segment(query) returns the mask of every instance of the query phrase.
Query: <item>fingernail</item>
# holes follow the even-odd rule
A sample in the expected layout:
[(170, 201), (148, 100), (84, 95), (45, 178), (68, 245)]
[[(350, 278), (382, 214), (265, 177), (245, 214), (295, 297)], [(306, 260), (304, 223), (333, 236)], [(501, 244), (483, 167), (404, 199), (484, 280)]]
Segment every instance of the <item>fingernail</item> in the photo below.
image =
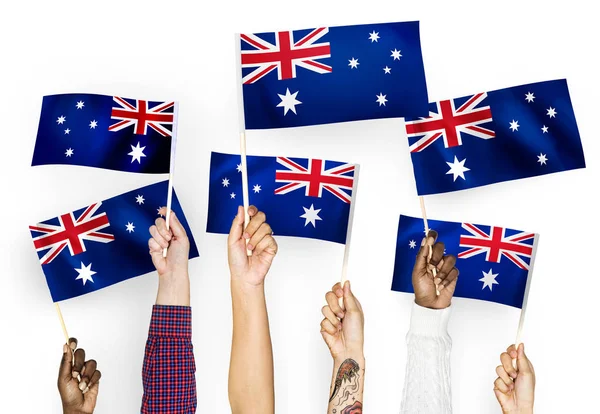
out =
[(86, 389), (87, 387), (87, 385), (85, 381), (83, 381), (79, 383), (79, 389), (82, 391)]
[(86, 387), (85, 391), (84, 389), (82, 393), (84, 394), (88, 392), (89, 391), (89, 387)]
[(72, 377), (76, 379), (79, 375), (79, 372), (75, 371), (72, 371)]
[(248, 244), (247, 247), (248, 250), (252, 251), (254, 248), (255, 247), (251, 244)]
[(68, 344), (63, 344), (63, 352), (64, 354), (68, 352), (69, 348), (67, 345)]
[(421, 245), (422, 247), (425, 246), (426, 242), (426, 238), (425, 236), (422, 240)]
[(249, 233), (245, 232), (243, 235), (243, 238), (247, 239), (251, 238), (250, 237)]
[(437, 288), (438, 292), (444, 289), (445, 287), (445, 285), (441, 284), (437, 286)]
[(435, 285), (439, 285), (441, 282), (442, 281), (441, 278), (434, 278), (434, 283)]
[(343, 295), (343, 290), (341, 289), (336, 289), (336, 292), (335, 292), (338, 297), (342, 297)]
[(344, 318), (344, 314), (341, 312), (336, 315), (341, 319), (342, 319)]
[(517, 357), (517, 352), (513, 351), (512, 352), (511, 350), (510, 355), (513, 359), (516, 359)]
[(510, 376), (514, 379), (516, 379), (517, 375), (516, 373), (512, 372), (511, 371)]

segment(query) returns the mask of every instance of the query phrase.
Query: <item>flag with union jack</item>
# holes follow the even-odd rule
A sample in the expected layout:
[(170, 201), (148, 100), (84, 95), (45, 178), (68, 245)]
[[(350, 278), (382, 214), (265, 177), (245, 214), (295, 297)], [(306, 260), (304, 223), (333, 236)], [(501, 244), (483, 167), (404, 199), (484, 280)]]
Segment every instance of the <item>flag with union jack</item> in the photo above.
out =
[(316, 28), (303, 30), (292, 30), (252, 34), (240, 34), (240, 66), (246, 129), (263, 129), (301, 126), (370, 119), (424, 115), (427, 111), (427, 93), (421, 49), (418, 22), (405, 22)]
[[(489, 301), (521, 308), (527, 291), (528, 280), (532, 277), (534, 262), (539, 234), (497, 226), (481, 225), (433, 220), (428, 220), (429, 227), (438, 232), (438, 240), (444, 243), (447, 254), (457, 257), (456, 267), (460, 272), (454, 296)], [(422, 218), (400, 215), (392, 290), (410, 293), (414, 292), (412, 284), (412, 268), (424, 234)]]
[[(304, 159), (284, 157), (248, 156), (247, 161), (249, 188), (249, 202), (267, 214), (267, 220), (276, 235), (311, 238), (345, 244), (354, 189), (358, 179), (356, 164), (317, 159)], [(211, 156), (207, 232), (228, 234), (231, 226), (231, 222), (242, 202), (241, 156), (213, 152)]]
[(170, 168), (170, 151), (175, 118), (175, 101), (160, 102), (92, 94), (61, 94), (43, 97), (41, 114), (32, 162), (32, 166), (56, 164), (88, 166), (129, 172), (146, 173), (168, 173)]
[[(158, 183), (140, 188), (100, 202), (96, 202), (84, 208), (63, 214), (51, 219), (29, 226), (33, 241), (54, 302), (60, 301), (95, 291), (127, 279), (142, 275), (155, 270), (148, 252), (148, 230), (158, 216), (158, 208), (166, 205), (168, 181)], [(198, 252), (193, 236), (175, 192), (173, 192), (172, 208), (183, 225), (190, 240), (190, 258), (198, 257)]]
[(471, 188), (506, 181), (531, 177), (585, 167), (585, 159), (566, 80), (557, 80), (524, 85), (431, 103), (428, 116), (407, 119), (405, 124), (417, 187), (418, 195), (435, 194)]

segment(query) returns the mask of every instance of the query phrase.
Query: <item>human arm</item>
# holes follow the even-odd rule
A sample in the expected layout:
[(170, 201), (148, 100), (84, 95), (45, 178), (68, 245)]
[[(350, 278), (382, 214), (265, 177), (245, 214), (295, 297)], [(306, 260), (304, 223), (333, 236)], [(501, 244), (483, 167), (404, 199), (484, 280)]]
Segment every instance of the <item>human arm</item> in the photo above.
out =
[[(321, 334), (329, 349), (333, 360), (333, 372), (327, 414), (362, 414), (365, 373), (365, 361), (363, 349), (364, 339), (364, 318), (361, 304), (352, 292), (350, 283), (348, 280), (343, 287), (338, 282), (326, 296), (327, 305), (322, 308), (323, 319), (321, 323)], [(338, 299), (343, 298), (341, 307)]]
[[(514, 345), (509, 346), (506, 352), (502, 353), (500, 357), (501, 364), (495, 369), (498, 376), (494, 383), (494, 392), (503, 412), (507, 414), (533, 414), (535, 384), (536, 380), (533, 366), (525, 354), (524, 349), (524, 344), (520, 344), (517, 349)], [(516, 369), (513, 365), (514, 358), (517, 363)]]
[[(444, 256), (444, 244), (437, 241), (437, 233), (430, 230), (428, 237), (424, 238), (417, 256), (412, 276), (415, 298), (411, 316), (410, 329), (407, 335), (407, 360), (401, 413), (448, 414), (452, 413), (450, 377), (450, 361), (451, 339), (446, 330), (450, 315), (450, 304), (457, 283), (458, 271), (454, 266), (457, 260), (452, 255)], [(435, 267), (436, 277), (432, 274)]]
[(95, 408), (99, 390), (99, 381), (101, 377), (101, 373), (97, 368), (97, 362), (92, 359), (85, 362), (85, 350), (77, 347), (78, 341), (74, 338), (69, 338), (69, 345), (63, 344), (63, 352), (58, 375), (57, 384), (63, 408), (63, 414), (89, 414), (93, 413)]
[[(272, 349), (264, 287), (264, 280), (269, 270), (278, 248), (264, 214), (251, 205), (248, 210), (250, 222), (244, 230), (244, 209), (240, 207), (232, 225), (228, 240), (228, 259), (231, 276), (231, 287), (233, 318), (233, 331), (229, 378), (229, 400), (233, 414), (257, 413), (264, 414), (274, 413), (274, 382)], [(252, 256), (247, 256), (247, 249), (252, 252)]]
[[(188, 270), (189, 242), (185, 230), (172, 211), (170, 217), (170, 230), (166, 230), (166, 221), (161, 218), (157, 219), (155, 225), (149, 229), (152, 237), (149, 241), (150, 255), (159, 275), (159, 284), (156, 303), (153, 307), (143, 365), (142, 379), (144, 391), (141, 410), (142, 414), (153, 413), (194, 413), (197, 405), (195, 370), (191, 328), (192, 324), (190, 302), (190, 291)], [(163, 257), (163, 250), (167, 246), (167, 258)], [(164, 215), (164, 208), (159, 212)]]

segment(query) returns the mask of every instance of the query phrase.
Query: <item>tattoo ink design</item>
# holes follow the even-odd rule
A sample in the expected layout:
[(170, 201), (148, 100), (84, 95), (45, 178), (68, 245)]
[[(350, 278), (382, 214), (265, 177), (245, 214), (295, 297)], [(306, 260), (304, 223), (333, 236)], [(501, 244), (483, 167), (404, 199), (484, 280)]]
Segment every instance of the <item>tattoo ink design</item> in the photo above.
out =
[[(358, 376), (359, 370), (360, 368), (357, 362), (352, 359), (346, 359), (340, 366), (337, 373), (336, 377), (333, 391), (329, 401), (330, 402), (334, 399), (344, 382), (350, 382), (354, 378)], [(358, 388), (358, 380), (356, 386)]]
[(355, 402), (355, 403), (350, 406), (345, 407), (341, 412), (341, 414), (362, 414), (362, 403), (358, 401)]

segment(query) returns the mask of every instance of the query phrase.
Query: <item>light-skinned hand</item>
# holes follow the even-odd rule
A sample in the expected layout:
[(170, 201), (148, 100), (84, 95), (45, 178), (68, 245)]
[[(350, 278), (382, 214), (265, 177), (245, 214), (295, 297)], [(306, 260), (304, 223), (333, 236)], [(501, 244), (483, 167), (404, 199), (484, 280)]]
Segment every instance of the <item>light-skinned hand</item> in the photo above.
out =
[[(500, 356), (501, 365), (496, 368), (496, 372), (498, 376), (494, 383), (494, 392), (497, 399), (501, 406), (503, 413), (511, 413), (528, 414), (533, 413), (535, 382), (535, 374), (533, 366), (525, 354), (524, 349), (524, 344), (521, 343), (517, 349), (512, 345), (508, 347), (506, 352), (503, 352)], [(513, 368), (513, 359), (517, 360), (517, 368)]]
[(57, 384), (62, 403), (64, 414), (89, 414), (93, 413), (95, 408), (99, 389), (99, 381), (101, 377), (101, 373), (97, 368), (97, 362), (92, 359), (85, 362), (85, 352), (82, 348), (77, 349), (77, 339), (69, 338), (69, 345), (63, 344), (63, 352), (58, 375)]
[[(322, 308), (322, 313), (324, 317), (321, 323), (321, 333), (323, 338), (327, 345), (334, 360), (344, 360), (349, 357), (356, 358), (363, 355), (364, 333), (364, 317), (362, 307), (359, 301), (352, 293), (350, 281), (346, 281), (343, 287), (337, 282), (325, 296), (327, 305)], [(343, 306), (340, 306), (339, 298), (343, 298)]]
[[(267, 222), (265, 213), (261, 212), (254, 206), (247, 208), (250, 219), (248, 226), (244, 229), (244, 208), (240, 206), (232, 224), (228, 239), (228, 260), (232, 281), (241, 282), (252, 287), (262, 286), (265, 278), (278, 251), (278, 245), (273, 237), (271, 228)], [(247, 250), (251, 251), (252, 255), (248, 257)], [(247, 245), (245, 240), (249, 240)]]
[[(150, 227), (149, 231), (152, 237), (148, 242), (151, 258), (159, 276), (159, 286), (156, 303), (160, 305), (172, 305), (189, 306), (190, 303), (188, 265), (190, 243), (184, 228), (173, 211), (170, 213), (170, 229), (166, 229), (166, 221), (161, 217), (157, 218), (154, 225)], [(166, 215), (166, 208), (162, 207), (158, 214)], [(167, 257), (163, 257), (163, 248), (168, 248)]]
[[(449, 307), (455, 290), (459, 272), (455, 266), (456, 262), (456, 257), (452, 255), (444, 255), (445, 248), (444, 243), (437, 241), (438, 234), (435, 230), (430, 230), (427, 237), (423, 239), (422, 243), (415, 262), (412, 275), (412, 281), (415, 294), (415, 302), (420, 306), (432, 309), (443, 309)], [(434, 267), (437, 270), (435, 279), (433, 273)], [(431, 258), (429, 258), (431, 248), (432, 251)], [(436, 287), (440, 294), (437, 296)]]

